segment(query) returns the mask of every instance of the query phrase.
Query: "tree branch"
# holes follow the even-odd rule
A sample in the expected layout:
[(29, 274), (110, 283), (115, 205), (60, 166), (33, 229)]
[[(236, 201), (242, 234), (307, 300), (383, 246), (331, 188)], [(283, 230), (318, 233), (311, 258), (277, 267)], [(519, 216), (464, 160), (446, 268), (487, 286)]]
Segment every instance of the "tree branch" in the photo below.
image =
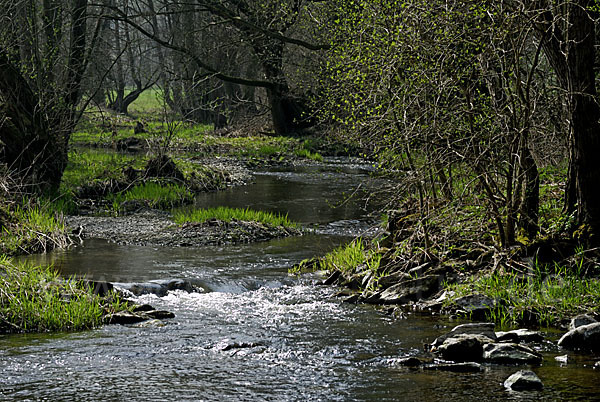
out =
[(277, 84), (270, 81), (254, 79), (248, 79), (229, 75), (206, 63), (188, 49), (184, 47), (173, 44), (160, 38), (156, 33), (150, 32), (134, 21), (124, 12), (116, 7), (110, 7), (110, 9), (117, 13), (119, 17), (112, 17), (117, 20), (125, 22), (137, 30), (145, 36), (153, 40), (157, 43), (165, 47), (183, 54), (187, 56), (191, 59), (201, 68), (211, 73), (214, 77), (223, 81), (254, 87), (260, 87), (269, 89), (273, 89)]

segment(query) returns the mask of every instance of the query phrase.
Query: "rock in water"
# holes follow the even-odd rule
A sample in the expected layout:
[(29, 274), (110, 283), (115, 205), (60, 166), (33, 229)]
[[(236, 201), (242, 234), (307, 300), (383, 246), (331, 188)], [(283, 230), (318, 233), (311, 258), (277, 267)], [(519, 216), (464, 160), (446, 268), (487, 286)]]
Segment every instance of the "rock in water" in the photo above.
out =
[(84, 279), (82, 282), (85, 286), (89, 287), (95, 295), (102, 297), (106, 296), (109, 292), (113, 290), (114, 288), (113, 284), (105, 281), (97, 281)]
[(453, 307), (464, 312), (469, 317), (474, 320), (485, 319), (486, 315), (495, 307), (496, 301), (486, 296), (478, 294), (473, 294), (458, 298), (452, 302)]
[(378, 297), (366, 299), (365, 302), (369, 303), (388, 304), (405, 304), (411, 301), (416, 301), (427, 298), (435, 293), (440, 289), (442, 281), (438, 275), (426, 275), (421, 278), (405, 281), (390, 287), (377, 294)]
[(494, 341), (486, 336), (478, 334), (460, 334), (455, 336), (448, 338), (439, 346), (438, 351), (444, 359), (456, 362), (477, 362), (482, 360), (483, 356), (483, 345)]
[(554, 360), (564, 365), (565, 364), (567, 364), (569, 359), (568, 355), (562, 355), (560, 356), (556, 356)]
[(495, 344), (488, 344), (484, 346), (484, 354), (483, 356), (484, 360), (492, 363), (505, 364), (540, 364), (542, 361), (542, 356), (532, 349), (523, 345), (512, 343), (499, 343)]
[(600, 351), (600, 323), (596, 322), (589, 324), (580, 326), (568, 332), (559, 339), (558, 345), (566, 349), (573, 350), (583, 350), (595, 352)]
[(132, 312), (137, 313), (151, 311), (152, 311), (156, 309), (152, 306), (148, 304), (144, 304), (140, 305), (136, 305), (132, 308)]
[(579, 327), (597, 322), (597, 320), (591, 316), (587, 314), (581, 314), (571, 319), (569, 326), (569, 330), (573, 330)]
[(165, 327), (167, 324), (157, 319), (152, 319), (154, 320), (150, 320), (138, 323), (133, 325), (133, 327), (138, 328), (158, 328)]
[(462, 373), (466, 373), (481, 372), (483, 369), (480, 364), (472, 362), (467, 362), (465, 363), (447, 363), (431, 364), (423, 366), (423, 370), (432, 370), (453, 372)]
[(147, 311), (143, 313), (145, 315), (153, 319), (166, 319), (175, 318), (175, 314), (171, 312), (167, 311), (159, 310), (150, 310), (152, 311)]
[(539, 332), (525, 329), (518, 329), (505, 332), (497, 332), (496, 334), (499, 342), (513, 342), (515, 343), (542, 342), (544, 339), (543, 335)]
[(493, 341), (496, 341), (497, 337), (494, 331), (495, 325), (494, 323), (471, 323), (459, 325), (453, 328), (449, 333), (442, 335), (435, 340), (432, 345), (433, 347), (437, 347), (441, 345), (446, 339), (453, 337), (460, 334), (472, 334), (481, 335), (485, 336), (489, 338)]
[(394, 365), (409, 367), (417, 367), (422, 365), (423, 363), (421, 360), (415, 357), (408, 357), (406, 358), (402, 358), (396, 359), (393, 361)]
[(105, 317), (105, 322), (109, 324), (119, 324), (124, 325), (133, 324), (148, 320), (148, 317), (141, 315), (135, 314), (125, 311), (121, 311)]
[(543, 389), (543, 383), (539, 378), (533, 371), (527, 370), (521, 370), (511, 375), (504, 383), (505, 388), (516, 391), (522, 391), (539, 390)]

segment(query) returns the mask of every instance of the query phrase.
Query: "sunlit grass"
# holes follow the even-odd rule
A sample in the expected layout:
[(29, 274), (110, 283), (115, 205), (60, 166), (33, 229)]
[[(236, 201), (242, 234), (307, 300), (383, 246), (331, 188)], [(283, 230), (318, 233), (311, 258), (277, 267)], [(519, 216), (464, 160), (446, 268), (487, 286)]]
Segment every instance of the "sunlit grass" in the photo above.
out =
[(365, 246), (365, 242), (359, 237), (348, 244), (339, 247), (328, 253), (324, 256), (317, 259), (304, 261), (298, 265), (290, 269), (290, 273), (297, 274), (306, 271), (309, 265), (311, 270), (316, 270), (325, 271), (331, 273), (338, 271), (344, 273), (354, 274), (359, 266), (364, 265), (366, 269), (363, 271), (363, 275), (369, 272), (377, 273), (380, 265), (381, 256), (376, 250), (370, 250)]
[(512, 326), (517, 325), (532, 314), (538, 317), (539, 323), (544, 326), (558, 325), (562, 320), (567, 319), (581, 313), (592, 311), (600, 311), (600, 280), (596, 278), (583, 278), (581, 272), (575, 272), (564, 267), (556, 266), (551, 269), (536, 267), (525, 275), (514, 273), (502, 273), (496, 272), (476, 278), (472, 278), (461, 284), (448, 285), (446, 289), (451, 292), (452, 296), (446, 303), (451, 306), (453, 300), (459, 297), (474, 294), (484, 295), (496, 301), (496, 305), (489, 314), (489, 319), (503, 326)]
[(327, 254), (319, 261), (318, 268), (320, 270), (330, 271), (331, 272), (337, 270), (344, 272), (349, 272), (353, 271), (361, 264), (365, 261), (366, 256), (364, 243), (361, 239), (357, 239), (349, 244), (338, 248)]
[(300, 149), (295, 152), (296, 156), (303, 158), (321, 162), (323, 161), (323, 157), (320, 153), (312, 152), (306, 149)]
[(69, 153), (69, 162), (63, 176), (62, 180), (63, 188), (70, 190), (82, 185), (89, 184), (97, 180), (116, 179), (121, 179), (123, 176), (123, 169), (129, 166), (136, 168), (140, 168), (144, 166), (147, 158), (135, 158), (134, 156), (113, 152), (108, 152), (104, 150), (76, 150)]
[(138, 98), (129, 106), (129, 113), (145, 113), (155, 111), (161, 111), (164, 107), (163, 91), (158, 88), (154, 87), (148, 89), (140, 94)]
[(180, 185), (169, 183), (147, 182), (136, 186), (122, 194), (113, 195), (112, 200), (118, 204), (128, 201), (146, 201), (150, 207), (157, 208), (171, 208), (189, 202), (193, 201), (193, 194), (185, 187)]
[(233, 220), (257, 222), (273, 226), (297, 227), (297, 224), (289, 220), (287, 216), (269, 212), (246, 209), (223, 207), (216, 207), (218, 208), (199, 209), (188, 211), (176, 211), (174, 214), (174, 219), (176, 223), (181, 224), (188, 222), (204, 222), (211, 219), (216, 219), (228, 222)]
[(42, 206), (25, 202), (21, 205), (14, 206), (10, 208), (6, 207), (4, 213), (10, 217), (10, 222), (0, 223), (0, 254), (17, 254), (49, 251), (56, 247), (60, 247), (65, 246), (66, 238), (66, 230), (64, 222), (58, 217), (54, 206), (47, 204)]
[(35, 332), (58, 331), (73, 331), (93, 328), (102, 324), (103, 315), (108, 311), (117, 311), (126, 308), (115, 294), (110, 302), (96, 295), (81, 281), (70, 280), (64, 281), (53, 268), (48, 266), (36, 266), (26, 263), (17, 264), (4, 256), (0, 256), (0, 332)]

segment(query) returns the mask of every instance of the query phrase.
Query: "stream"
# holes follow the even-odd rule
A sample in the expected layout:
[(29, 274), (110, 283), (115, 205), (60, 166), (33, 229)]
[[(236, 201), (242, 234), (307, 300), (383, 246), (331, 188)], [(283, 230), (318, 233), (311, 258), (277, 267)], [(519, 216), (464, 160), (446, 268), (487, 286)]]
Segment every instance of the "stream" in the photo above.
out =
[[(405, 319), (394, 319), (379, 307), (343, 303), (336, 295), (337, 289), (319, 285), (321, 279), (316, 273), (298, 278), (287, 274), (288, 268), (306, 258), (323, 254), (361, 234), (371, 231), (377, 221), (365, 199), (381, 188), (381, 183), (370, 178), (371, 167), (342, 160), (328, 160), (327, 164), (256, 172), (254, 184), (200, 195), (195, 204), (205, 207), (222, 205), (253, 208), (283, 213), (313, 230), (306, 235), (261, 243), (193, 248), (123, 246), (93, 238), (72, 249), (31, 257), (36, 263), (53, 263), (65, 276), (84, 275), (91, 279), (115, 282), (136, 282), (175, 278), (188, 279), (205, 291), (201, 293), (171, 292), (163, 298), (152, 295), (139, 296), (136, 301), (174, 312), (177, 317), (160, 324), (154, 323), (132, 326), (108, 325), (96, 330), (74, 333), (11, 335), (0, 336), (0, 400), (105, 400), (255, 401), (270, 400), (396, 400), (419, 401), (452, 400), (593, 400), (600, 395), (600, 370), (593, 369), (594, 359), (578, 355), (564, 368), (553, 357), (564, 353), (549, 345), (543, 350), (544, 364), (533, 369), (546, 385), (542, 392), (511, 393), (503, 389), (502, 382), (521, 367), (487, 365), (481, 373), (457, 373), (415, 370), (393, 364), (398, 357), (427, 356), (423, 346), (461, 322), (442, 317), (410, 315)], [(548, 333), (551, 340), (560, 334)]]

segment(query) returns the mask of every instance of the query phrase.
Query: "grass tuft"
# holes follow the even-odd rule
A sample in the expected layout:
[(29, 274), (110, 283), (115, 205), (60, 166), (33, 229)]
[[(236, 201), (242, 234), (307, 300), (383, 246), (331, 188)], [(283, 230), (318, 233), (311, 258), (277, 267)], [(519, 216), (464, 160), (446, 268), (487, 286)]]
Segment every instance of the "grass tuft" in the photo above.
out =
[(303, 148), (303, 149), (298, 150), (295, 152), (296, 156), (320, 162), (324, 161), (323, 160), (323, 156), (317, 152), (312, 152), (309, 150)]
[(92, 293), (89, 287), (80, 281), (62, 279), (55, 270), (48, 266), (35, 266), (27, 263), (15, 264), (5, 256), (0, 256), (0, 332), (36, 332), (59, 331), (75, 331), (97, 327), (102, 324), (102, 319), (106, 311), (115, 311), (124, 309), (124, 305), (113, 293), (111, 302)]
[(366, 254), (364, 242), (360, 238), (353, 241), (348, 245), (337, 248), (323, 257), (319, 262), (317, 267), (319, 270), (323, 270), (331, 272), (335, 271), (348, 272), (354, 272), (358, 266), (364, 263), (366, 259)]
[(257, 222), (273, 226), (295, 227), (299, 226), (288, 219), (287, 215), (276, 214), (269, 212), (246, 209), (223, 207), (200, 209), (189, 211), (177, 211), (174, 215), (174, 219), (176, 223), (181, 224), (188, 222), (204, 222), (211, 219), (216, 219), (228, 222), (233, 220)]
[(7, 222), (0, 222), (0, 253), (9, 255), (20, 254), (24, 254), (49, 251), (57, 247), (65, 247), (68, 243), (68, 239), (66, 235), (66, 228), (64, 222), (59, 218), (55, 212), (53, 204), (48, 204), (44, 206), (35, 205), (28, 205), (24, 202), (24, 206), (17, 206), (3, 210), (3, 215), (9, 217)]
[(115, 195), (112, 201), (120, 204), (127, 201), (143, 201), (148, 202), (149, 206), (153, 208), (171, 208), (189, 202), (193, 201), (193, 194), (185, 187), (180, 185), (168, 183), (147, 182), (136, 186), (122, 194)]
[(312, 260), (306, 260), (288, 270), (292, 274), (299, 274), (306, 271), (314, 271), (319, 270), (331, 273), (337, 271), (350, 275), (356, 274), (358, 266), (363, 266), (367, 269), (361, 272), (363, 275), (369, 272), (379, 275), (379, 270), (381, 258), (381, 254), (374, 250), (369, 250), (361, 238), (357, 238), (348, 244), (337, 248), (320, 258)]

